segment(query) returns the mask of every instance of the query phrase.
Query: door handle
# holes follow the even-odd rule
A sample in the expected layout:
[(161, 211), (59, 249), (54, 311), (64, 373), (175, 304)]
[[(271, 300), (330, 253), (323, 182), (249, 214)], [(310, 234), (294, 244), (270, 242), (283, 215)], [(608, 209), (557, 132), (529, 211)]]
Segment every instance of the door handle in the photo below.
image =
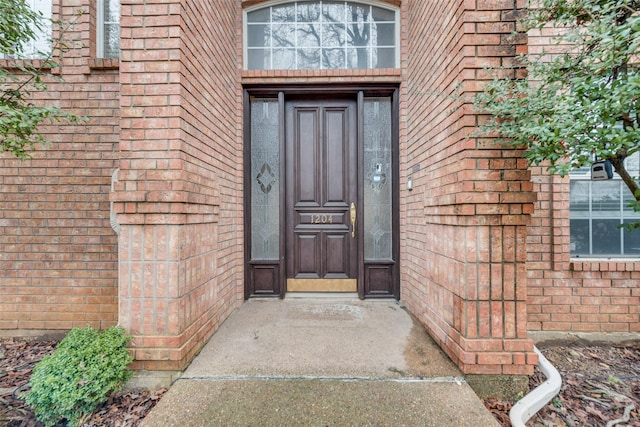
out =
[(355, 203), (352, 202), (350, 208), (350, 218), (352, 231), (351, 236), (352, 234), (352, 238), (355, 238), (356, 230), (356, 208)]

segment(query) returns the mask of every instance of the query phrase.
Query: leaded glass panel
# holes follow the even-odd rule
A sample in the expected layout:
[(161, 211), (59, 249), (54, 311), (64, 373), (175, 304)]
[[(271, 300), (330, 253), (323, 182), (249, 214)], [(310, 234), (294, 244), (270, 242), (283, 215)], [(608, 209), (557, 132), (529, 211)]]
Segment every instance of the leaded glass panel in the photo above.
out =
[(388, 68), (397, 66), (397, 52), (398, 48), (396, 10), (357, 2), (316, 0), (292, 2), (250, 11), (246, 14), (246, 29), (247, 69), (303, 69)]
[(279, 143), (279, 108), (277, 99), (264, 99), (254, 98), (251, 102), (251, 254), (252, 260), (275, 260), (279, 259), (280, 235), (280, 174)]
[(364, 248), (365, 261), (392, 259), (392, 230), (393, 226), (392, 215), (392, 121), (391, 100), (388, 96), (380, 98), (365, 98), (364, 107)]

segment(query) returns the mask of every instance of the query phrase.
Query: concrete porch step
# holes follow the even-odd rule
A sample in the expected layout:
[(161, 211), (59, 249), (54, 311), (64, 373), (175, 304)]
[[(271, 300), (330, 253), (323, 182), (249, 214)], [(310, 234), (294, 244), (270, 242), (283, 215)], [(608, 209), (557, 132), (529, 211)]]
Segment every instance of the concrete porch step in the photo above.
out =
[(462, 374), (425, 332), (423, 327), (394, 300), (362, 301), (350, 296), (342, 298), (289, 298), (282, 300), (250, 300), (228, 319), (147, 418), (143, 426), (403, 426), (498, 426), (496, 422), (463, 378)]

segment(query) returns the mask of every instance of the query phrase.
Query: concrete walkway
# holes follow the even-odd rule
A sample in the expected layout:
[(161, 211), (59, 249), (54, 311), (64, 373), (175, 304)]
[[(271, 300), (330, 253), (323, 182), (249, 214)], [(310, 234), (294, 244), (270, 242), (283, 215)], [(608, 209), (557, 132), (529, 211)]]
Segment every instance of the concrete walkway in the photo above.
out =
[(144, 421), (145, 427), (235, 426), (498, 426), (496, 422), (464, 380), (460, 371), (440, 350), (411, 316), (393, 300), (361, 301), (356, 298), (288, 298), (284, 300), (250, 300), (228, 319)]

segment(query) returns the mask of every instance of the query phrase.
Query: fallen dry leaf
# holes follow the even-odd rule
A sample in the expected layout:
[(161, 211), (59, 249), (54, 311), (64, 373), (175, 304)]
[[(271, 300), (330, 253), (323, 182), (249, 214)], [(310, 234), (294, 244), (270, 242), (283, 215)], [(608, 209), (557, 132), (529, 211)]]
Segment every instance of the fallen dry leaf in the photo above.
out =
[[(618, 425), (632, 427), (640, 427), (640, 345), (628, 346), (591, 346), (583, 347), (565, 346), (540, 348), (544, 355), (559, 371), (563, 379), (563, 384), (560, 392), (556, 399), (548, 404), (527, 423), (527, 427), (601, 427), (623, 416), (626, 404), (616, 400), (616, 395), (626, 396), (635, 406), (630, 413), (630, 420)], [(501, 425), (506, 427), (510, 426), (508, 412), (514, 402), (485, 400), (485, 404)], [(534, 388), (546, 379), (537, 368), (529, 380), (530, 389)]]

